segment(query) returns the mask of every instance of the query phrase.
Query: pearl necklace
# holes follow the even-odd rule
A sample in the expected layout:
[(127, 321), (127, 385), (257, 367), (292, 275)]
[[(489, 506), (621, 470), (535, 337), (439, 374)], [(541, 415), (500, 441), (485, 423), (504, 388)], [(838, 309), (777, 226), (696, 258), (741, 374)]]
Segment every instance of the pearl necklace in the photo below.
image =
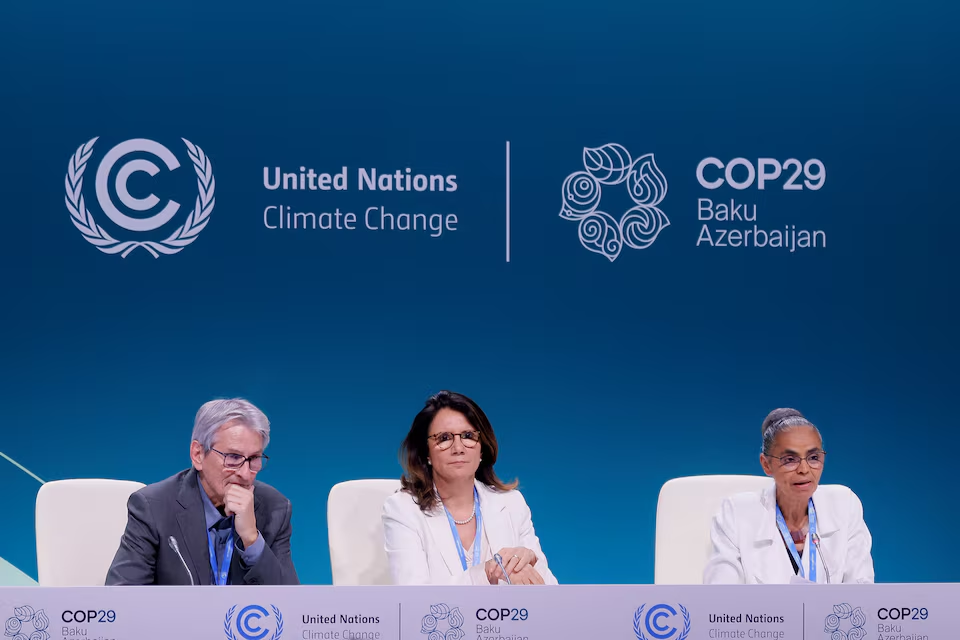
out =
[(462, 521), (454, 519), (455, 524), (460, 525), (464, 525), (468, 524), (474, 519), (475, 515), (475, 509), (474, 511), (470, 516), (468, 519)]
[[(474, 499), (473, 509), (471, 513), (470, 517), (465, 520), (459, 520), (453, 519), (454, 523), (458, 525), (465, 525), (470, 523), (474, 519), (476, 512), (476, 502)], [(442, 507), (443, 505), (442, 499), (441, 499), (438, 492), (435, 492), (437, 499)], [(452, 513), (451, 516), (452, 519)]]

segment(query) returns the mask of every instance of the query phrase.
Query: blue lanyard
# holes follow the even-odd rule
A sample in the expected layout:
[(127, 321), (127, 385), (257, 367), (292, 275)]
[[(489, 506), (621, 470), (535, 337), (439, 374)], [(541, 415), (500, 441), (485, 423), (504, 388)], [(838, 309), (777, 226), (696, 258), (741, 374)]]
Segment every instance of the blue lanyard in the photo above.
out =
[(235, 539), (234, 530), (231, 529), (227, 540), (221, 565), (218, 568), (217, 564), (214, 541), (214, 533), (207, 530), (210, 562), (211, 568), (213, 572), (214, 582), (217, 585), (226, 585), (234, 549), (234, 543)]
[[(817, 558), (816, 548), (811, 548), (813, 538), (817, 530), (817, 517), (815, 507), (812, 498), (808, 501), (808, 527), (809, 531), (807, 539), (811, 542), (805, 547), (809, 558), (809, 580), (815, 583), (817, 580)], [(788, 550), (796, 563), (799, 570), (799, 574), (802, 578), (806, 578), (800, 555), (790, 533), (779, 505), (777, 505), (776, 514), (778, 527), (787, 546)]]
[[(475, 485), (474, 489), (476, 532), (473, 547), (473, 566), (479, 565), (481, 560), (481, 545), (482, 517), (479, 500), (478, 492)], [(453, 536), (463, 570), (468, 570), (465, 551), (459, 534), (457, 530), (457, 526), (449, 510), (444, 506), (445, 511)]]

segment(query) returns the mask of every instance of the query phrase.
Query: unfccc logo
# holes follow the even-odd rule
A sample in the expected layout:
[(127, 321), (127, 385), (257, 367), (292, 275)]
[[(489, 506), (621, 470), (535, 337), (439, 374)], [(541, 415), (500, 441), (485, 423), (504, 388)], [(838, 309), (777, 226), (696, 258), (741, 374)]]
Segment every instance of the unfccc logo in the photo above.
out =
[[(243, 608), (236, 614), (235, 621), (236, 634), (234, 631), (234, 615), (238, 605), (234, 605), (228, 610), (224, 622), (224, 632), (227, 640), (268, 640), (280, 640), (283, 630), (283, 617), (279, 609), (274, 605), (269, 605), (273, 613), (274, 623), (269, 622), (271, 615), (264, 607), (257, 605), (249, 605)], [(273, 629), (272, 634), (270, 629), (271, 625)]]
[[(201, 148), (183, 138), (187, 153), (197, 177), (197, 195), (194, 207), (181, 225), (164, 237), (163, 232), (155, 238), (143, 239), (117, 239), (95, 219), (91, 211), (87, 208), (83, 190), (84, 174), (98, 138), (95, 137), (79, 147), (69, 161), (65, 182), (66, 190), (65, 201), (73, 223), (88, 242), (106, 254), (119, 254), (125, 258), (136, 248), (142, 247), (156, 258), (161, 254), (172, 255), (194, 242), (209, 221), (214, 205), (215, 182), (210, 161)], [(143, 236), (160, 229), (174, 220), (181, 208), (180, 203), (168, 199), (157, 212), (162, 200), (152, 193), (141, 198), (131, 193), (130, 182), (135, 174), (144, 173), (152, 177), (160, 173), (161, 169), (155, 162), (141, 156), (149, 155), (159, 159), (168, 172), (173, 172), (181, 166), (177, 157), (164, 145), (149, 139), (132, 139), (120, 143), (109, 150), (99, 163), (95, 176), (96, 200), (103, 214), (120, 230)], [(153, 214), (146, 217), (131, 216), (121, 211), (112, 197), (113, 192), (122, 205), (132, 212)], [(125, 162), (114, 173), (114, 167), (130, 153), (139, 156)]]
[(646, 604), (639, 607), (635, 614), (633, 629), (638, 640), (685, 640), (691, 632), (691, 623), (689, 611), (680, 603), (676, 609), (668, 604), (656, 604), (645, 610)]

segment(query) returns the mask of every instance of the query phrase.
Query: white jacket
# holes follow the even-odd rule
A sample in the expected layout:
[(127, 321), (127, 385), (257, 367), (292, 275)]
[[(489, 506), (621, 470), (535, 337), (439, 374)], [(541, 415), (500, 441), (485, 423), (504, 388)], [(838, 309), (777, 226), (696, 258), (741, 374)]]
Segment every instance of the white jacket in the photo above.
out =
[[(787, 584), (796, 575), (776, 522), (775, 485), (771, 479), (770, 486), (761, 492), (744, 492), (725, 499), (713, 521), (711, 530), (712, 552), (704, 571), (703, 584)], [(820, 485), (812, 496), (816, 510), (820, 549), (817, 558), (817, 583), (873, 583), (874, 571), (871, 555), (872, 537), (864, 521), (861, 501), (849, 488), (839, 485)], [(817, 552), (808, 535), (801, 558), (805, 573), (809, 565), (809, 553)]]
[[(427, 513), (422, 512), (410, 493), (398, 491), (385, 501), (382, 511), (386, 549), (394, 585), (441, 584), (488, 585), (483, 562), (464, 572), (450, 526), (442, 506)], [(558, 584), (550, 570), (533, 527), (530, 511), (521, 493), (516, 490), (501, 492), (475, 481), (479, 496), (484, 540), (490, 555), (508, 547), (524, 547), (533, 551), (539, 558), (534, 568), (541, 574), (545, 584)], [(510, 558), (502, 558), (505, 565)]]

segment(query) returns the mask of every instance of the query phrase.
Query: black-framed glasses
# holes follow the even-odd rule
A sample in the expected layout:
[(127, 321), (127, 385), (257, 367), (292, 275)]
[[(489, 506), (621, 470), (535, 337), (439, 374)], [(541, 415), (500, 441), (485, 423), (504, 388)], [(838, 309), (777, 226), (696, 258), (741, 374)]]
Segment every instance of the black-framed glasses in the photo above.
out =
[(785, 470), (790, 471), (797, 469), (801, 462), (805, 460), (811, 469), (818, 469), (822, 468), (826, 451), (819, 451), (811, 453), (805, 457), (794, 454), (789, 454), (777, 457), (778, 456), (767, 455), (768, 458), (778, 459), (781, 465)]
[(231, 453), (224, 453), (212, 448), (210, 449), (223, 457), (224, 467), (230, 469), (240, 469), (244, 464), (248, 462), (251, 471), (257, 472), (262, 470), (268, 459), (268, 456), (260, 454), (247, 457), (239, 454)]
[(478, 431), (474, 430), (469, 430), (461, 433), (441, 432), (427, 437), (435, 441), (438, 450), (444, 450), (449, 449), (453, 444), (456, 437), (459, 437), (464, 447), (473, 448), (479, 443), (480, 436)]

